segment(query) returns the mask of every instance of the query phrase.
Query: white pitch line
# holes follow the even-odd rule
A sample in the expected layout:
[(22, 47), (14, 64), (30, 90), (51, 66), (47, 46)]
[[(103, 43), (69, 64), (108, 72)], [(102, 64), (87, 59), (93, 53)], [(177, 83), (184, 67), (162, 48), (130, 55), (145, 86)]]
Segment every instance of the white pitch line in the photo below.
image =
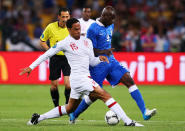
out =
[[(150, 123), (161, 123), (163, 122), (168, 123), (185, 123), (185, 121), (167, 121), (163, 120), (165, 121), (139, 121), (137, 122)], [(30, 119), (0, 119), (0, 121), (27, 121)], [(106, 122), (103, 120), (77, 120), (77, 122), (83, 121), (92, 122)], [(49, 119), (49, 121), (60, 121), (67, 122), (70, 120), (65, 120), (59, 119), (61, 120), (57, 119), (53, 120)]]

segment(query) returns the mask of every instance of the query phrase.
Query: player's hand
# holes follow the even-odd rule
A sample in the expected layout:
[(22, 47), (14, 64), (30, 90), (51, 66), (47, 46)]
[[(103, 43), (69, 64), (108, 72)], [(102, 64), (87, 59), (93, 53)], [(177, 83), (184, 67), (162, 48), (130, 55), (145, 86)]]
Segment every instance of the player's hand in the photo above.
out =
[(103, 61), (109, 63), (109, 61), (107, 57), (105, 56), (99, 56), (100, 61)]
[(27, 78), (29, 76), (32, 70), (30, 67), (25, 67), (27, 68), (20, 69), (22, 70), (19, 74), (19, 75), (23, 75), (23, 74), (27, 73)]

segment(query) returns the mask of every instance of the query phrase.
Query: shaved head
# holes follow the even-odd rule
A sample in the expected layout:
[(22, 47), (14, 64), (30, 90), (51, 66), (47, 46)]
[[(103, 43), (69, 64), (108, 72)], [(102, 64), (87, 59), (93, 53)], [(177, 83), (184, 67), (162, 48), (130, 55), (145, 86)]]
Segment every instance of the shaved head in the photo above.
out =
[(106, 6), (103, 10), (101, 15), (100, 20), (104, 25), (104, 26), (108, 26), (114, 23), (115, 18), (116, 14), (114, 8), (111, 6)]
[(111, 6), (107, 6), (103, 9), (102, 14), (107, 11), (112, 12), (116, 13), (115, 12), (115, 11), (113, 7)]

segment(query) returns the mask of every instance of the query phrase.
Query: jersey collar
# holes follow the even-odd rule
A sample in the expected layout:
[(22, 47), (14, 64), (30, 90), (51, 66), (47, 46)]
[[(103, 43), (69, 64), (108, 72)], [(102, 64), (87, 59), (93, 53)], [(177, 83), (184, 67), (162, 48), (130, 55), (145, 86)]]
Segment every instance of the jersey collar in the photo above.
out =
[(99, 20), (101, 19), (99, 18), (97, 18), (96, 21), (97, 24), (101, 26), (104, 26), (103, 23), (102, 24)]

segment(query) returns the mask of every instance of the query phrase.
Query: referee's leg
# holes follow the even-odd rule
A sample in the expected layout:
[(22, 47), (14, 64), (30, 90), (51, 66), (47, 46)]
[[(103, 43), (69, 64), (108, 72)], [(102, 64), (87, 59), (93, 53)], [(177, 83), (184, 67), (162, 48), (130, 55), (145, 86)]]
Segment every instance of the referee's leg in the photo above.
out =
[(60, 58), (61, 60), (60, 56), (55, 55), (51, 57), (49, 62), (49, 66), (50, 72), (49, 80), (51, 80), (51, 85), (50, 92), (52, 99), (53, 102), (55, 107), (59, 106), (59, 93), (58, 88), (59, 84), (59, 80), (58, 80), (61, 76), (61, 62)]
[(58, 79), (56, 80), (51, 80), (51, 85), (50, 92), (52, 99), (53, 103), (55, 107), (59, 106), (59, 93), (58, 88), (59, 84), (59, 80)]
[(65, 93), (66, 102), (65, 102), (67, 105), (69, 100), (71, 88), (70, 87), (69, 76), (64, 76), (64, 82), (65, 88), (64, 95)]
[(69, 99), (71, 90), (70, 85), (69, 78), (71, 70), (70, 66), (67, 59), (65, 55), (61, 56), (61, 67), (63, 74), (64, 78), (63, 76), (64, 80), (64, 84), (65, 88), (64, 94), (66, 99), (66, 102), (64, 103), (68, 104)]

